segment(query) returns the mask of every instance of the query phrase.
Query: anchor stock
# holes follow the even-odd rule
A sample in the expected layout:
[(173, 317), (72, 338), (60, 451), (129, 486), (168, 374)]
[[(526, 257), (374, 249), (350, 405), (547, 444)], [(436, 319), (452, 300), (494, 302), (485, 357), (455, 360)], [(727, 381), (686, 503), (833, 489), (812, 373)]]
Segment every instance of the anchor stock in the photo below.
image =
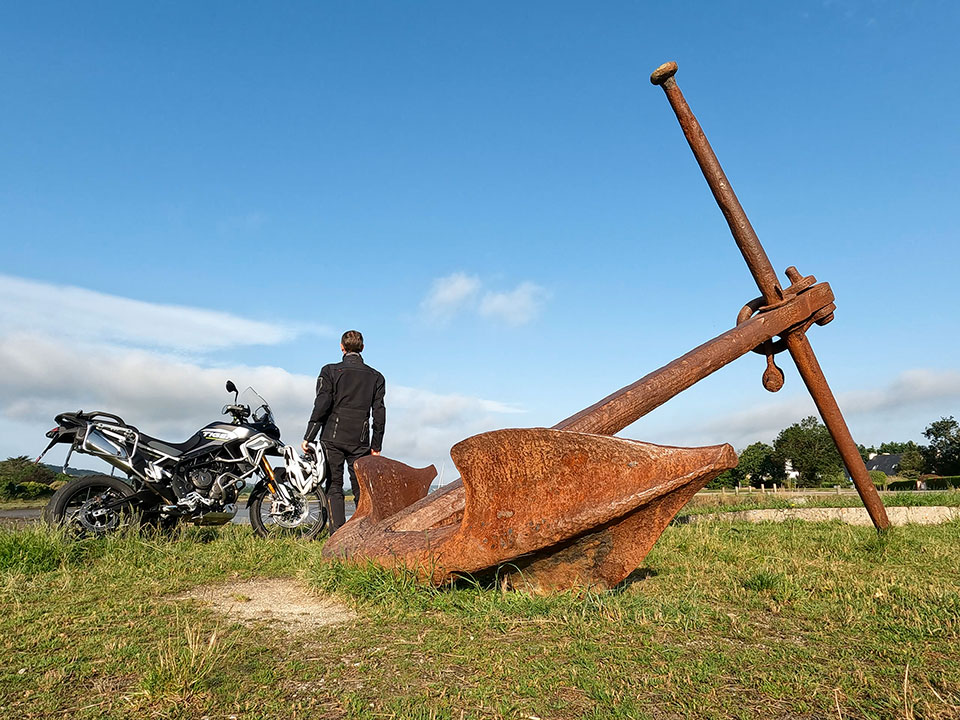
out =
[[(674, 61), (659, 66), (651, 75), (651, 83), (662, 87), (704, 176), (766, 303), (773, 305), (783, 300), (785, 293), (780, 285), (773, 267), (702, 129), (686, 101), (674, 77), (679, 67)], [(881, 530), (890, 527), (887, 515), (829, 385), (803, 329), (796, 329), (785, 336), (786, 345), (828, 429), (874, 525)], [(788, 275), (795, 286), (800, 280), (796, 268), (790, 268)], [(817, 320), (824, 325), (832, 319), (832, 311)]]

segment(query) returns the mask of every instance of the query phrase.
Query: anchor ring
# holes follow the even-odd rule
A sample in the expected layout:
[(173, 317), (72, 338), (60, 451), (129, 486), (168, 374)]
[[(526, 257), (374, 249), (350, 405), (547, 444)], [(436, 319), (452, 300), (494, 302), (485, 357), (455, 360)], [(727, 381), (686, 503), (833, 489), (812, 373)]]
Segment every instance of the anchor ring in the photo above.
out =
[[(771, 339), (752, 349), (752, 352), (762, 355), (775, 355), (787, 350), (787, 344), (785, 339), (782, 337), (776, 340)], [(763, 297), (759, 297), (750, 301), (739, 311), (736, 324), (739, 325), (744, 323), (766, 305)]]

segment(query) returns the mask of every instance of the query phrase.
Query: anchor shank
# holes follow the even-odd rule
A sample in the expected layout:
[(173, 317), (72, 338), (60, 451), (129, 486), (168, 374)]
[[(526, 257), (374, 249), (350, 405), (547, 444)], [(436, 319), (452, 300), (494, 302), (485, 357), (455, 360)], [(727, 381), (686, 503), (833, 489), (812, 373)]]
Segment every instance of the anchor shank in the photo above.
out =
[(834, 296), (828, 284), (821, 283), (790, 299), (780, 306), (752, 317), (734, 328), (710, 340), (664, 366), (557, 424), (553, 428), (596, 434), (613, 435), (684, 390), (775, 336), (807, 321), (819, 311), (833, 302)]

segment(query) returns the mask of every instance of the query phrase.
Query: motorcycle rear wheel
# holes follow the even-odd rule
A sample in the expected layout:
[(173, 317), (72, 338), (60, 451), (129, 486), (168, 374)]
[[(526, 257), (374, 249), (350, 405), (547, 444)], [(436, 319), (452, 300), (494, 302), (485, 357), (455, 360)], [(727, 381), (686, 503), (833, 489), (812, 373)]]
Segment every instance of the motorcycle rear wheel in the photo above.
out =
[(253, 530), (262, 537), (290, 537), (306, 539), (316, 539), (328, 524), (329, 510), (326, 498), (322, 492), (315, 491), (303, 496), (288, 486), (286, 487), (293, 495), (293, 508), (282, 513), (274, 513), (274, 496), (265, 488), (260, 488), (250, 500), (249, 508), (249, 517)]
[(76, 537), (95, 537), (118, 531), (136, 524), (139, 518), (128, 503), (113, 508), (104, 508), (103, 505), (135, 494), (135, 490), (128, 484), (117, 478), (105, 475), (93, 475), (73, 479), (60, 488), (50, 499), (43, 512), (43, 519), (50, 525), (61, 526)]

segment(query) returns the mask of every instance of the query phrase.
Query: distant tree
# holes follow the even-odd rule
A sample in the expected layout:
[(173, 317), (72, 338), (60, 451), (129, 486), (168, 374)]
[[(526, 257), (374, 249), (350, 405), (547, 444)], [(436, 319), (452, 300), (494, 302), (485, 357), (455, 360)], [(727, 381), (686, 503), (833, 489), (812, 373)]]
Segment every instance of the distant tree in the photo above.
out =
[(734, 468), (734, 470), (727, 470), (722, 473), (711, 481), (706, 487), (710, 489), (717, 489), (730, 487), (734, 487), (738, 484)]
[(874, 485), (879, 489), (887, 490), (890, 482), (889, 477), (884, 472), (877, 470), (873, 470), (868, 473)]
[(42, 465), (36, 463), (26, 456), (18, 456), (0, 462), (0, 497), (8, 499), (25, 497), (27, 496), (34, 497), (43, 492), (39, 486), (47, 487), (59, 477), (57, 473)]
[(897, 472), (900, 476), (911, 479), (917, 479), (926, 469), (926, 461), (920, 448), (916, 447), (908, 449), (902, 453)]
[(41, 464), (37, 464), (27, 456), (9, 457), (0, 463), (0, 480), (10, 480), (18, 483), (29, 482), (35, 482), (49, 485), (58, 478), (58, 473)]
[(842, 462), (827, 428), (815, 416), (810, 416), (780, 432), (774, 444), (775, 456), (778, 462), (790, 461), (792, 466), (799, 474), (797, 485), (803, 487), (815, 487), (821, 483), (821, 479), (839, 473), (843, 466)]
[(923, 431), (923, 435), (931, 442), (922, 449), (929, 471), (941, 475), (955, 475), (960, 474), (960, 424), (952, 417), (943, 417), (939, 420), (932, 423)]
[(919, 450), (919, 446), (913, 441), (899, 442), (894, 441), (892, 442), (885, 442), (880, 445), (876, 452), (880, 454), (901, 454), (911, 450)]
[(786, 479), (786, 475), (783, 463), (777, 460), (773, 448), (765, 443), (757, 442), (740, 451), (738, 464), (735, 468), (726, 471), (713, 480), (707, 487), (717, 489), (723, 487), (731, 487), (751, 484), (759, 487), (762, 483), (782, 482)]
[(858, 450), (865, 464), (869, 460), (871, 455), (877, 454), (878, 452), (877, 448), (873, 447), (867, 447), (861, 444), (858, 444)]
[(732, 471), (735, 475), (739, 484), (751, 484), (757, 486), (769, 482), (775, 482), (782, 483), (786, 478), (784, 463), (777, 458), (773, 447), (764, 443), (757, 442), (744, 449), (740, 454), (738, 466)]

